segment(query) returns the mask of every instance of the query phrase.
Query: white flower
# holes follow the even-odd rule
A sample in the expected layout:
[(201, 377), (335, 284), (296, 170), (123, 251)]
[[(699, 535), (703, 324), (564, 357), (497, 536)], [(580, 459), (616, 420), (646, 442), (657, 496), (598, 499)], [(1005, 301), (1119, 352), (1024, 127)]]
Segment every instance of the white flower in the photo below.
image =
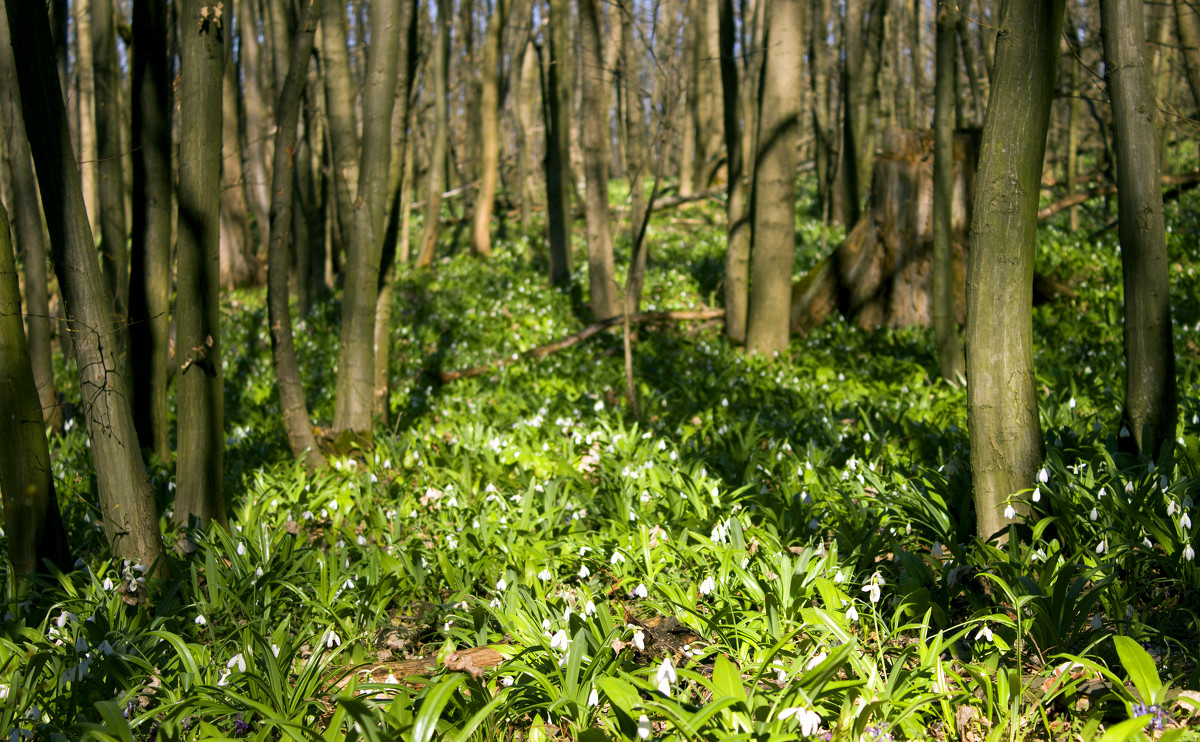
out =
[(593, 686), (589, 694), (587, 701), (587, 706), (598, 706), (598, 694), (597, 689)]
[(648, 591), (644, 583), (638, 585), (634, 592), (637, 597), (644, 599), (648, 597)]
[(1013, 505), (1009, 504), (1006, 508), (1004, 512), (1005, 518), (1009, 520), (1015, 519), (1016, 515), (1016, 511)]
[(671, 686), (677, 679), (677, 674), (674, 666), (671, 661), (670, 657), (666, 657), (656, 671), (655, 677), (658, 690), (665, 695), (670, 695)]
[(102, 589), (107, 592), (113, 590), (115, 586), (111, 578), (106, 577), (102, 584)]
[(343, 584), (343, 589), (348, 590), (352, 590), (355, 588), (355, 584), (353, 580), (348, 578)]
[(632, 642), (639, 651), (644, 651), (645, 647), (644, 642), (644, 632), (638, 630), (633, 634)]
[(538, 578), (543, 581), (548, 581), (553, 577), (548, 569), (544, 569), (538, 574)]
[(801, 736), (809, 737), (817, 734), (821, 723), (821, 717), (814, 710), (795, 707), (789, 707), (781, 710), (778, 715), (780, 722), (794, 717), (800, 724), (800, 730)]
[(993, 642), (993, 633), (990, 628), (985, 625), (979, 630), (975, 636), (976, 641), (983, 639), (989, 642)]
[(567, 636), (565, 630), (560, 629), (552, 638), (550, 644), (550, 648), (562, 651), (566, 651), (568, 647), (570, 640)]
[(502, 578), (497, 581), (495, 588), (498, 591), (504, 591), (507, 587), (506, 580)]
[(242, 653), (237, 653), (228, 661), (226, 667), (232, 670), (232, 668), (236, 666), (240, 672), (245, 672), (246, 668), (246, 663)]
[(610, 559), (610, 564), (615, 565), (619, 563), (624, 563), (626, 560), (622, 553), (619, 551), (614, 550), (614, 551)]
[(651, 732), (651, 724), (647, 715), (643, 714), (638, 718), (637, 731), (638, 737), (642, 739), (649, 739)]
[(1174, 515), (1178, 508), (1177, 503), (1173, 500), (1169, 500), (1166, 511), (1169, 517)]
[(871, 603), (878, 603), (881, 598), (881, 586), (886, 584), (880, 573), (877, 570), (871, 577), (865, 585), (860, 589), (864, 592), (868, 592)]
[(1186, 512), (1181, 515), (1180, 520), (1180, 526), (1185, 529), (1189, 529), (1192, 525), (1192, 523), (1189, 515)]
[(809, 660), (805, 667), (806, 672), (807, 671), (811, 670), (827, 659), (828, 655), (826, 652), (822, 651), (817, 654)]
[(701, 584), (699, 590), (702, 595), (709, 595), (715, 588), (715, 582), (711, 576), (708, 576)]
[(1185, 546), (1183, 550), (1182, 555), (1185, 560), (1190, 562), (1194, 560), (1195, 554), (1194, 550), (1190, 543)]
[(597, 611), (595, 604), (592, 600), (588, 600), (585, 606), (584, 611), (585, 615), (590, 616), (594, 616)]
[(580, 579), (586, 579), (590, 574), (590, 569), (585, 565), (581, 565), (579, 570), (578, 575)]
[(834, 577), (833, 582), (836, 584), (842, 584), (845, 580), (845, 576), (842, 570), (838, 570)]
[(199, 626), (204, 626), (208, 623), (203, 615), (199, 615), (194, 619), (194, 623)]
[(329, 629), (322, 638), (322, 641), (329, 650), (340, 645), (342, 640), (338, 634), (333, 629)]
[(246, 554), (246, 550), (245, 546), (243, 542), (238, 542), (236, 551), (239, 556), (243, 556)]
[(1043, 467), (1038, 471), (1037, 476), (1037, 481), (1041, 483), (1047, 483), (1049, 478), (1048, 472), (1047, 468)]
[(855, 607), (852, 604), (846, 612), (846, 617), (849, 621), (853, 623), (858, 621), (859, 615)]
[(1041, 494), (1040, 487), (1036, 487), (1033, 492), (1031, 498), (1032, 502), (1040, 502), (1041, 498)]
[(1093, 507), (1089, 514), (1089, 521), (1095, 522), (1098, 518), (1098, 508)]
[(1096, 547), (1096, 554), (1104, 554), (1108, 549), (1107, 539), (1103, 539)]

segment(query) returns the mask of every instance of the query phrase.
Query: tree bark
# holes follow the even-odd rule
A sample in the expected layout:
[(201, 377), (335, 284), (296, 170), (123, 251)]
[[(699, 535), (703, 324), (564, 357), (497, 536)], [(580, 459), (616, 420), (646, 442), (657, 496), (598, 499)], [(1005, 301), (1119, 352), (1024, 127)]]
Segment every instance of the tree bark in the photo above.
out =
[(369, 50), (363, 97), (363, 140), (354, 215), (353, 236), (346, 259), (334, 426), (336, 433), (350, 432), (370, 440), (373, 424), (374, 398), (374, 328), (391, 151), (391, 124), (402, 40), (400, 34), (401, 0), (377, 0), (370, 7), (370, 24), (374, 36)]
[(452, 4), (449, 0), (437, 0), (437, 31), (433, 62), (435, 118), (429, 169), (424, 226), (416, 263), (417, 268), (427, 268), (432, 264), (440, 230), (441, 197), (447, 181), (447, 141), (449, 125), (449, 55), (450, 49), (449, 26)]
[(795, 208), (797, 153), (800, 125), (800, 97), (802, 46), (793, 42), (801, 37), (804, 5), (800, 0), (777, 0), (768, 5), (764, 35), (764, 63), (759, 91), (758, 133), (753, 195), (754, 241), (751, 256), (751, 279), (746, 346), (753, 353), (784, 352), (788, 345), (792, 271), (795, 246)]
[(93, 18), (93, 0), (77, 0), (70, 5), (74, 23), (75, 61), (74, 67), (75, 97), (70, 102), (77, 116), (77, 131), (79, 146), (79, 163), (85, 206), (93, 233), (99, 230), (99, 220), (100, 208), (98, 199), (97, 146), (95, 111), (94, 51), (92, 26)]
[(172, 217), (171, 83), (167, 54), (167, 8), (158, 0), (135, 0), (133, 8), (132, 82), (132, 159), (133, 181), (130, 288), (130, 349), (132, 381), (130, 388), (139, 440), (165, 462), (170, 458), (167, 397), (169, 378), (170, 277)]
[(933, 211), (932, 313), (941, 377), (954, 386), (965, 372), (965, 362), (958, 332), (955, 309), (954, 255), (952, 227), (952, 206), (954, 179), (953, 79), (955, 64), (955, 44), (956, 26), (949, 7), (942, 5), (937, 12), (935, 81)]
[(1119, 195), (1118, 208), (1125, 311), (1124, 336), (1126, 375), (1124, 417), (1132, 432), (1138, 451), (1153, 458), (1174, 445), (1177, 408), (1168, 269), (1158, 156), (1157, 105), (1143, 50), (1142, 0), (1102, 0), (1100, 4), (1107, 88), (1112, 102)]
[(238, 101), (242, 89), (238, 82), (237, 69), (232, 57), (232, 45), (226, 43), (222, 77), (222, 132), (221, 139), (219, 245), (219, 285), (228, 289), (238, 288), (254, 283), (258, 272), (250, 226), (250, 217), (243, 160), (243, 148)]
[(20, 292), (6, 209), (0, 204), (0, 418), (6, 421), (0, 428), (0, 493), (3, 497), (9, 556), (15, 573), (19, 576), (45, 573), (44, 559), (65, 573), (71, 568), (70, 550), (57, 502), (50, 465), (45, 426), (34, 380), (23, 324)]
[(841, 155), (842, 213), (845, 225), (854, 225), (861, 213), (861, 201), (869, 191), (873, 160), (879, 94), (877, 77), (884, 33), (884, 21), (890, 0), (848, 0), (843, 25), (843, 41), (845, 48), (845, 64), (843, 96), (843, 115), (844, 129)]
[(736, 39), (733, 0), (719, 0), (718, 15), (723, 113), (728, 178), (726, 210), (727, 218), (727, 246), (725, 262), (725, 331), (730, 340), (738, 344), (745, 343), (748, 308), (751, 235), (751, 217), (749, 207), (749, 189), (743, 166), (742, 135), (738, 108), (741, 97), (738, 86), (738, 72), (735, 54)]
[(812, 123), (814, 138), (814, 159), (816, 167), (819, 209), (821, 218), (826, 222), (830, 218), (833, 199), (833, 186), (836, 175), (833, 168), (836, 158), (832, 118), (830, 84), (827, 61), (829, 0), (817, 0), (812, 4), (813, 14), (808, 43), (811, 66), (809, 78), (813, 89)]
[(129, 294), (129, 268), (125, 206), (125, 183), (121, 142), (120, 69), (117, 56), (112, 0), (91, 0), (93, 7), (92, 27), (94, 44), (95, 118), (98, 161), (97, 165), (99, 220), (101, 235), (101, 250), (106, 281), (115, 301), (114, 311), (123, 323), (127, 313)]
[(500, 83), (503, 78), (501, 53), (503, 42), (503, 30), (507, 20), (507, 3), (503, 0), (496, 0), (496, 6), (488, 21), (483, 50), (480, 75), (480, 127), (479, 131), (480, 159), (478, 176), (480, 184), (474, 210), (471, 240), (471, 250), (480, 257), (489, 257), (491, 253), (490, 226), (499, 172), (500, 138)]
[(1193, 0), (1175, 0), (1176, 21), (1186, 74), (1196, 109), (1200, 111), (1200, 11)]
[(288, 297), (290, 265), (288, 245), (291, 235), (294, 175), (293, 171), (301, 98), (314, 45), (317, 21), (320, 17), (320, 0), (312, 0), (303, 22), (299, 24), (291, 44), (292, 58), (275, 108), (277, 125), (275, 138), (268, 267), (268, 309), (276, 383), (285, 428), (293, 457), (302, 461), (310, 472), (325, 467), (325, 460), (316, 443), (306, 403), (302, 379), (295, 354)]
[(345, 3), (325, 2), (322, 8), (321, 28), (327, 122), (332, 149), (334, 202), (333, 207), (336, 239), (330, 249), (336, 254), (347, 251), (352, 240), (355, 196), (354, 190), (359, 178), (359, 145), (353, 98), (355, 87), (351, 74), (347, 38), (347, 16)]
[(223, 20), (205, 0), (186, 0), (180, 7), (180, 22), (183, 27), (179, 84), (180, 108), (180, 131), (178, 178), (177, 293), (177, 356), (179, 364), (177, 435), (177, 491), (173, 520), (186, 527), (195, 519), (205, 527), (212, 521), (227, 526), (223, 487), (224, 459), (223, 378), (220, 335), (220, 230), (223, 72), (226, 31)]
[(142, 461), (124, 383), (116, 359), (111, 305), (96, 258), (94, 243), (83, 200), (82, 185), (71, 147), (62, 89), (58, 85), (49, 20), (44, 3), (4, 3), (10, 27), (23, 30), (11, 37), (26, 127), (35, 161), (54, 259), (70, 330), (76, 334), (74, 344), (82, 404), (86, 414), (105, 532), (114, 558), (131, 560), (148, 567), (151, 575), (166, 575), (167, 569), (152, 491)]
[(47, 269), (47, 249), (37, 185), (33, 170), (28, 140), (25, 133), (15, 67), (10, 44), (6, 16), (0, 12), (0, 79), (3, 83), (0, 117), (0, 136), (7, 145), (8, 153), (7, 162), (15, 209), (15, 230), (18, 249), (23, 253), (25, 281), (27, 344), (42, 414), (47, 425), (56, 432), (62, 432), (63, 414), (55, 389), (52, 364), (51, 331)]
[(572, 70), (568, 64), (568, 11), (565, 0), (549, 0), (549, 53), (544, 77), (543, 96), (546, 131), (545, 171), (547, 194), (547, 231), (550, 253), (549, 277), (551, 285), (561, 287), (570, 284), (572, 267), (572, 220), (570, 198), (572, 190), (570, 168), (570, 111)]
[(630, 231), (633, 253), (625, 284), (625, 314), (634, 314), (639, 311), (648, 253), (644, 237), (645, 223), (649, 216), (646, 205), (645, 182), (649, 163), (646, 126), (640, 86), (640, 68), (635, 50), (634, 6), (632, 0), (621, 0), (614, 8), (613, 22), (618, 23), (621, 30), (620, 47), (620, 67), (624, 99), (626, 145), (625, 149), (626, 157), (625, 168), (631, 189)]
[(608, 113), (609, 109), (603, 94), (605, 87), (603, 62), (600, 43), (601, 35), (599, 10), (597, 0), (579, 0), (582, 87), (581, 126), (586, 184), (586, 210), (590, 300), (594, 317), (599, 321), (620, 314), (621, 304), (616, 283), (611, 237), (608, 195)]
[(270, 120), (269, 107), (261, 82), (263, 75), (262, 49), (258, 39), (259, 29), (259, 18), (256, 1), (242, 1), (235, 4), (239, 34), (239, 46), (237, 60), (244, 86), (243, 100), (244, 105), (246, 147), (246, 189), (258, 226), (258, 237), (260, 241), (253, 250), (256, 254), (265, 236), (263, 227), (268, 223), (269, 204), (271, 200), (267, 150)]
[(989, 539), (1007, 525), (1006, 504), (1012, 497), (1015, 510), (1028, 512), (1027, 501), (1017, 493), (1034, 485), (1034, 474), (1044, 458), (1035, 384), (1032, 324), (1032, 289), (1039, 189), (1056, 74), (1064, 0), (1005, 0), (1001, 5), (992, 89), (984, 125), (968, 257), (966, 352), (970, 449), (978, 536)]
[[(522, 233), (528, 235), (531, 231), (535, 197), (532, 179), (535, 168), (533, 157), (534, 108), (538, 100), (538, 78), (539, 72), (537, 51), (532, 40), (527, 40), (519, 52), (521, 61), (517, 68), (518, 73), (515, 87), (517, 91), (514, 103), (516, 110), (517, 177), (520, 200), (520, 221)], [(530, 19), (523, 19), (524, 24)]]
[[(1066, 193), (1068, 197), (1074, 194), (1077, 188), (1080, 111), (1081, 80), (1082, 64), (1079, 56), (1082, 50), (1078, 46), (1076, 37), (1071, 34), (1067, 43), (1072, 55), (1068, 61), (1069, 69), (1070, 98), (1068, 105), (1068, 121), (1066, 166)], [(1078, 209), (1072, 208), (1069, 212), (1069, 228), (1073, 233), (1079, 229), (1079, 218)]]

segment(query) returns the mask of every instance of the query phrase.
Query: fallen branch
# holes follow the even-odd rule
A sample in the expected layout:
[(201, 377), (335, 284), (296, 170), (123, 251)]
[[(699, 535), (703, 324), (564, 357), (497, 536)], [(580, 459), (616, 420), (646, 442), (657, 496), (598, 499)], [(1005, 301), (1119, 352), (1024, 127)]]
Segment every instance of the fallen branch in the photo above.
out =
[[(1038, 215), (1039, 223), (1067, 209), (1098, 197), (1114, 195), (1118, 192), (1117, 186), (1109, 184), (1068, 196), (1039, 210)], [(1175, 191), (1166, 195), (1164, 201), (1177, 196), (1183, 191), (1200, 183), (1200, 173), (1188, 173), (1179, 175), (1163, 175), (1161, 181), (1164, 186), (1176, 186)]]
[[(543, 357), (577, 344), (607, 329), (625, 321), (625, 315), (621, 314), (592, 324), (580, 331), (548, 344), (536, 347), (523, 353), (495, 360), (490, 363), (472, 368), (453, 371), (439, 372), (438, 377), (443, 383), (482, 375), (504, 366), (513, 364), (519, 361)], [(675, 311), (641, 312), (629, 317), (629, 324), (638, 324), (670, 321), (674, 322), (717, 319), (724, 317), (725, 309), (703, 309), (691, 311)]]
[(653, 202), (651, 211), (655, 211), (672, 208), (699, 201), (705, 200), (711, 197), (718, 197), (724, 195), (727, 188), (723, 185), (719, 187), (708, 189), (687, 195), (678, 195), (656, 198)]

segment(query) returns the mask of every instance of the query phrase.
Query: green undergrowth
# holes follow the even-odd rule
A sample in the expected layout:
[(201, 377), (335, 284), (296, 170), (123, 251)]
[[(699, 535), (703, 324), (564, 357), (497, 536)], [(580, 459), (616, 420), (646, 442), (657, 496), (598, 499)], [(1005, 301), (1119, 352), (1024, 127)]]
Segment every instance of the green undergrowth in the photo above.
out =
[[(641, 421), (626, 402), (621, 336), (617, 332), (461, 381), (441, 383), (440, 373), (487, 364), (575, 332), (590, 323), (585, 290), (548, 290), (539, 244), (522, 237), (505, 241), (486, 265), (456, 254), (427, 274), (401, 273), (396, 292), (390, 417), (369, 446), (340, 452), (328, 472), (310, 477), (288, 459), (273, 383), (263, 295), (245, 292), (229, 299), (224, 316), (229, 530), (179, 532), (168, 524), (173, 472), (154, 466), (166, 538), (195, 548), (173, 556), (171, 581), (145, 583), (139, 566), (111, 562), (102, 540), (85, 437), (78, 422), (53, 442), (54, 472), (80, 566), (57, 580), (19, 587), (7, 576), (0, 634), (0, 728), (12, 739), (277, 739), (1068, 740), (1197, 739), (1199, 582), (1192, 523), (1200, 454), (1195, 353), (1200, 330), (1195, 197), (1168, 208), (1180, 398), (1180, 435), (1174, 454), (1152, 462), (1123, 453), (1120, 259), (1114, 235), (1070, 234), (1052, 224), (1039, 235), (1039, 272), (1057, 276), (1071, 291), (1034, 310), (1038, 380), (1047, 458), (1032, 496), (1034, 513), (1006, 547), (974, 541), (964, 394), (938, 381), (928, 330), (862, 331), (838, 320), (794, 341), (783, 358), (747, 358), (728, 345), (716, 325), (683, 322), (636, 328), (633, 363)], [(703, 204), (655, 219), (644, 309), (694, 309), (719, 304), (723, 244), (717, 207)], [(327, 300), (295, 325), (313, 421), (332, 419), (339, 306)], [(816, 260), (821, 227), (805, 223), (799, 262)]]

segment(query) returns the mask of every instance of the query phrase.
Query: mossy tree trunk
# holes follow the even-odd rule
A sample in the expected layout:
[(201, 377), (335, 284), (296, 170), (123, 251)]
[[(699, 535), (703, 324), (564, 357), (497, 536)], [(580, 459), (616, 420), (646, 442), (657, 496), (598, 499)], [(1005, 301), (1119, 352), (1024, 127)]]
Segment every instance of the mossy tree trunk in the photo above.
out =
[(169, 379), (170, 269), (172, 214), (171, 81), (167, 56), (167, 8), (158, 0), (135, 0), (133, 7), (133, 35), (131, 73), (132, 164), (133, 180), (130, 288), (130, 368), (132, 376), (130, 390), (139, 440), (165, 462), (170, 456), (167, 397)]
[(954, 129), (953, 76), (955, 72), (955, 44), (956, 27), (950, 7), (942, 5), (938, 11), (936, 36), (933, 197), (932, 312), (941, 376), (951, 384), (957, 384), (959, 378), (966, 370), (955, 312), (954, 253), (952, 227), (952, 207), (954, 180)]
[(802, 38), (804, 4), (799, 0), (778, 0), (768, 5), (764, 33), (764, 62), (759, 90), (757, 150), (755, 158), (753, 200), (754, 224), (746, 347), (753, 353), (783, 352), (788, 345), (791, 298), (791, 280), (796, 237), (795, 223), (796, 179), (800, 125), (800, 90), (803, 45), (795, 42)]
[(65, 572), (70, 569), (70, 553), (56, 498), (43, 417), (35, 385), (23, 324), (20, 292), (6, 210), (0, 204), (0, 418), (6, 422), (0, 429), (0, 494), (3, 498), (9, 557), (18, 576), (45, 572), (43, 559)]
[(986, 114), (976, 184), (967, 273), (966, 363), (968, 386), (968, 418), (977, 533), (982, 538), (992, 537), (1007, 525), (1006, 505), (1012, 497), (1014, 509), (1027, 512), (1027, 506), (1018, 493), (1033, 486), (1035, 473), (1044, 458), (1035, 384), (1032, 321), (1032, 291), (1040, 182), (1056, 74), (1064, 0), (1005, 0), (1001, 5), (992, 90)]
[(586, 186), (586, 211), (590, 299), (593, 315), (597, 321), (607, 319), (621, 313), (621, 304), (615, 279), (615, 270), (611, 238), (608, 196), (609, 134), (609, 106), (604, 96), (606, 71), (603, 64), (599, 7), (597, 0), (579, 0), (582, 89), (583, 100), (580, 112)]
[(146, 475), (123, 378), (117, 363), (111, 298), (106, 291), (84, 205), (81, 179), (71, 147), (65, 104), (57, 78), (50, 24), (45, 3), (4, 3), (10, 27), (22, 29), (11, 37), (26, 128), (37, 171), (53, 255), (75, 351), (81, 398), (84, 407), (105, 531), (113, 556), (148, 566), (152, 574), (163, 575), (167, 570), (153, 493)]
[(400, 31), (402, 0), (378, 0), (370, 6), (370, 24), (373, 40), (370, 46), (362, 101), (363, 131), (357, 195), (354, 206), (353, 236), (346, 259), (338, 367), (337, 395), (333, 430), (339, 433), (350, 432), (370, 438), (373, 425), (374, 399), (374, 329), (381, 256), (388, 196), (388, 179), (391, 155), (391, 128), (402, 38)]
[(1158, 145), (1157, 106), (1143, 46), (1143, 16), (1141, 0), (1100, 0), (1107, 88), (1112, 103), (1119, 196), (1119, 228), (1125, 304), (1124, 338), (1126, 374), (1124, 415), (1140, 452), (1154, 458), (1161, 448), (1173, 446), (1177, 421), (1175, 369)]
[(177, 297), (177, 356), (179, 360), (177, 438), (177, 492), (173, 519), (185, 526), (195, 519), (205, 526), (211, 521), (227, 525), (223, 486), (224, 453), (223, 380), (220, 334), (220, 231), (223, 71), (227, 33), (223, 20), (205, 0), (188, 0), (180, 6), (180, 23), (186, 30), (181, 39), (179, 168), (178, 173)]

